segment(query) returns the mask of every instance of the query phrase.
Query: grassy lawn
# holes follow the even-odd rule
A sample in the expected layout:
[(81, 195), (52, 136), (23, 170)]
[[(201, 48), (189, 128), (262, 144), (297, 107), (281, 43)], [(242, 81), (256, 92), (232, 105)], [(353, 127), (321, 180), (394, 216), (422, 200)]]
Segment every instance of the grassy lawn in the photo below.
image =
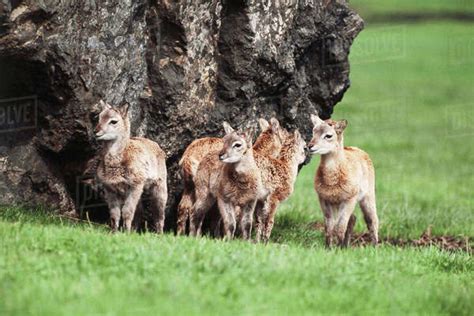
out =
[[(310, 228), (309, 224), (322, 218), (312, 184), (318, 158), (300, 173), (295, 193), (279, 210), (272, 243), (266, 246), (246, 243), (148, 234), (110, 234), (104, 228), (82, 224), (72, 224), (39, 212), (28, 213), (17, 208), (1, 208), (0, 213), (0, 315), (88, 315), (171, 314), (175, 315), (220, 314), (353, 314), (376, 315), (384, 314), (469, 315), (474, 309), (474, 263), (472, 255), (460, 252), (450, 253), (433, 248), (414, 249), (386, 246), (327, 251), (323, 246), (321, 233)], [(351, 88), (336, 109), (335, 118), (349, 119), (345, 144), (362, 147), (371, 155), (376, 166), (378, 205), (382, 237), (393, 236), (408, 238), (417, 237), (431, 224), (434, 233), (474, 237), (473, 193), (474, 179), (474, 106), (474, 50), (472, 44), (474, 29), (471, 24), (434, 23), (369, 27), (359, 36), (352, 49)], [(358, 210), (358, 231), (364, 229)]]
[(0, 255), (0, 315), (81, 315), (100, 314), (113, 315), (148, 314), (152, 315), (243, 314), (337, 314), (350, 313), (374, 315), (383, 314), (466, 314), (474, 308), (473, 291), (473, 261), (469, 255), (460, 253), (450, 254), (430, 247), (421, 250), (387, 247), (328, 251), (319, 244), (309, 248), (274, 244), (266, 246), (235, 241), (231, 243), (206, 239), (179, 238), (172, 236), (109, 234), (105, 229), (63, 223), (43, 215), (26, 215), (14, 209), (3, 210), (1, 226), (2, 245)]

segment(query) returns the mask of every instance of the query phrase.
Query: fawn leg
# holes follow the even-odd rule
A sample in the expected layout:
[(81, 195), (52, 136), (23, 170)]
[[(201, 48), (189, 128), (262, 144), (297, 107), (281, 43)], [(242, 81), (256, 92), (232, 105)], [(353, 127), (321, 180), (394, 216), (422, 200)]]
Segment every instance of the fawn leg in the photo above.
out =
[(210, 195), (204, 196), (200, 195), (196, 200), (192, 209), (192, 212), (190, 216), (190, 235), (195, 237), (201, 236), (202, 232), (202, 226), (205, 216), (208, 211), (213, 205), (215, 203), (215, 199)]
[(210, 234), (213, 238), (217, 238), (222, 237), (221, 234), (221, 228), (222, 222), (219, 210), (216, 204), (213, 204), (213, 205), (209, 210), (206, 215), (209, 219), (209, 230)]
[(117, 195), (112, 192), (108, 191), (105, 191), (105, 197), (108, 205), (110, 217), (110, 227), (112, 231), (112, 232), (116, 232), (119, 228), (120, 218), (121, 214), (121, 210), (120, 206), (121, 202)]
[(256, 226), (256, 234), (255, 239), (256, 237), (256, 242), (260, 242), (263, 235), (266, 219), (266, 215), (267, 213), (266, 208), (268, 204), (267, 201), (257, 201), (255, 208)]
[(336, 225), (334, 231), (338, 239), (339, 246), (343, 247), (347, 247), (347, 244), (344, 243), (347, 230), (348, 230), (348, 225), (358, 199), (354, 197), (349, 200), (342, 203), (339, 207), (339, 214)]
[(241, 216), (241, 222), (240, 226), (242, 238), (245, 240), (249, 240), (251, 238), (252, 226), (253, 219), (255, 207), (256, 205), (256, 200), (241, 208), (242, 213)]
[(137, 205), (143, 192), (144, 187), (144, 183), (140, 183), (133, 187), (129, 190), (124, 204), (122, 208), (122, 216), (124, 223), (124, 227), (127, 232), (131, 232), (131, 227)]
[(352, 214), (349, 219), (349, 220), (343, 243), (346, 247), (350, 246), (351, 240), (351, 238), (356, 221), (357, 217), (353, 214)]
[(182, 196), (181, 200), (178, 206), (177, 215), (178, 216), (177, 223), (177, 235), (185, 234), (186, 230), (186, 226), (190, 213), (190, 211), (193, 206), (195, 200), (194, 197), (194, 190), (186, 187), (185, 186)]
[(223, 237), (222, 234), (222, 218), (219, 217), (219, 218), (216, 222), (214, 226), (213, 236), (214, 238), (218, 238)]
[(164, 224), (165, 216), (165, 211), (167, 200), (168, 195), (167, 194), (167, 188), (166, 183), (161, 182), (154, 184), (151, 188), (151, 196), (153, 204), (153, 209), (152, 213), (153, 219), (155, 226), (156, 233), (163, 233)]
[(224, 238), (229, 240), (233, 238), (235, 233), (236, 225), (235, 212), (234, 207), (232, 204), (224, 202), (223, 200), (219, 199), (218, 200), (218, 205), (220, 213), (222, 218), (224, 229)]
[(271, 196), (268, 205), (265, 227), (263, 240), (266, 244), (268, 242), (274, 225), (274, 219), (279, 203), (278, 198)]
[(189, 225), (190, 223), (189, 230), (190, 230), (189, 234), (192, 236), (200, 236), (202, 229), (202, 225), (205, 215), (215, 202), (214, 197), (210, 193), (206, 186), (196, 186), (195, 189), (195, 201), (193, 206), (190, 210), (189, 218), (190, 218)]
[(371, 195), (366, 195), (360, 202), (360, 206), (368, 229), (371, 237), (372, 244), (377, 246), (378, 242), (378, 235), (379, 221), (376, 210), (376, 205), (375, 194)]
[(327, 248), (331, 248), (333, 245), (333, 240), (334, 230), (336, 223), (337, 215), (335, 211), (331, 205), (325, 201), (320, 199), (320, 206), (324, 216), (325, 226), (325, 243)]
[(234, 205), (234, 210), (233, 212), (235, 220), (236, 225), (235, 226), (234, 234), (233, 238), (237, 238), (242, 237), (242, 228), (241, 223), (243, 215), (243, 209), (241, 206), (237, 205), (235, 207)]

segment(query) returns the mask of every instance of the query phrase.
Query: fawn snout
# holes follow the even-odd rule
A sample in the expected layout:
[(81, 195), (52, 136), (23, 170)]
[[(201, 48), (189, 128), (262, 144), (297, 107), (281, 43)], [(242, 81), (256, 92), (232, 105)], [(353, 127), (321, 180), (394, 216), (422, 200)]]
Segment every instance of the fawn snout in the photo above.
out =
[(104, 133), (102, 129), (102, 127), (100, 123), (98, 123), (95, 128), (94, 131), (95, 136), (98, 137), (102, 136)]
[(219, 160), (223, 161), (227, 157), (225, 149), (223, 149), (219, 152), (218, 156), (219, 154)]

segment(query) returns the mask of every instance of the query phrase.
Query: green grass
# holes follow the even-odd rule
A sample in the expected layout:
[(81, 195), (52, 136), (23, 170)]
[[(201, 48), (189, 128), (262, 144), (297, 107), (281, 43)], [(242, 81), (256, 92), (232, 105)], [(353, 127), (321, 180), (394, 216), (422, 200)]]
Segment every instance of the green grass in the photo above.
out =
[[(137, 314), (156, 315), (317, 314), (470, 315), (474, 309), (474, 265), (472, 255), (460, 252), (450, 253), (433, 248), (398, 248), (387, 246), (328, 251), (323, 247), (322, 234), (310, 228), (309, 224), (322, 218), (312, 184), (317, 163), (316, 159), (300, 173), (294, 195), (280, 207), (272, 240), (276, 242), (266, 246), (247, 243), (147, 234), (111, 234), (103, 227), (65, 221), (40, 211), (27, 212), (20, 208), (0, 208), (0, 315), (124, 315)], [(472, 46), (474, 31), (471, 24), (439, 23), (429, 24), (368, 27), (357, 39), (352, 49), (351, 88), (336, 109), (335, 118), (349, 119), (345, 144), (361, 147), (370, 154), (376, 166), (378, 206), (382, 237), (393, 236), (405, 238), (417, 237), (431, 224), (435, 234), (474, 236), (473, 194), (474, 178), (473, 114), (474, 52)], [(364, 228), (360, 219), (356, 229), (361, 232)]]
[(349, 313), (374, 315), (383, 314), (468, 314), (474, 307), (472, 278), (474, 269), (472, 258), (465, 253), (446, 253), (431, 247), (422, 250), (387, 247), (327, 251), (320, 244), (310, 248), (273, 244), (266, 246), (237, 241), (233, 242), (149, 234), (109, 234), (105, 229), (62, 222), (41, 213), (25, 215), (21, 209), (2, 209), (0, 228), (2, 243), (0, 254), (0, 315), (79, 315), (102, 314), (112, 315), (147, 314), (173, 315), (222, 314), (338, 314)]

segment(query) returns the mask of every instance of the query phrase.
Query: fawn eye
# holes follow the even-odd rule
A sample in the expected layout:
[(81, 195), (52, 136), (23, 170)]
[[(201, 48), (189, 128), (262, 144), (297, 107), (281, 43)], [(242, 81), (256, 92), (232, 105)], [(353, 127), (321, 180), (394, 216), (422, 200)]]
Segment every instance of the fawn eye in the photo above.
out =
[(333, 135), (331, 134), (327, 134), (323, 137), (326, 139), (331, 139)]
[(243, 145), (240, 143), (235, 143), (233, 146), (233, 148), (239, 148)]
[(118, 120), (112, 120), (111, 119), (110, 124), (114, 125), (118, 123)]

